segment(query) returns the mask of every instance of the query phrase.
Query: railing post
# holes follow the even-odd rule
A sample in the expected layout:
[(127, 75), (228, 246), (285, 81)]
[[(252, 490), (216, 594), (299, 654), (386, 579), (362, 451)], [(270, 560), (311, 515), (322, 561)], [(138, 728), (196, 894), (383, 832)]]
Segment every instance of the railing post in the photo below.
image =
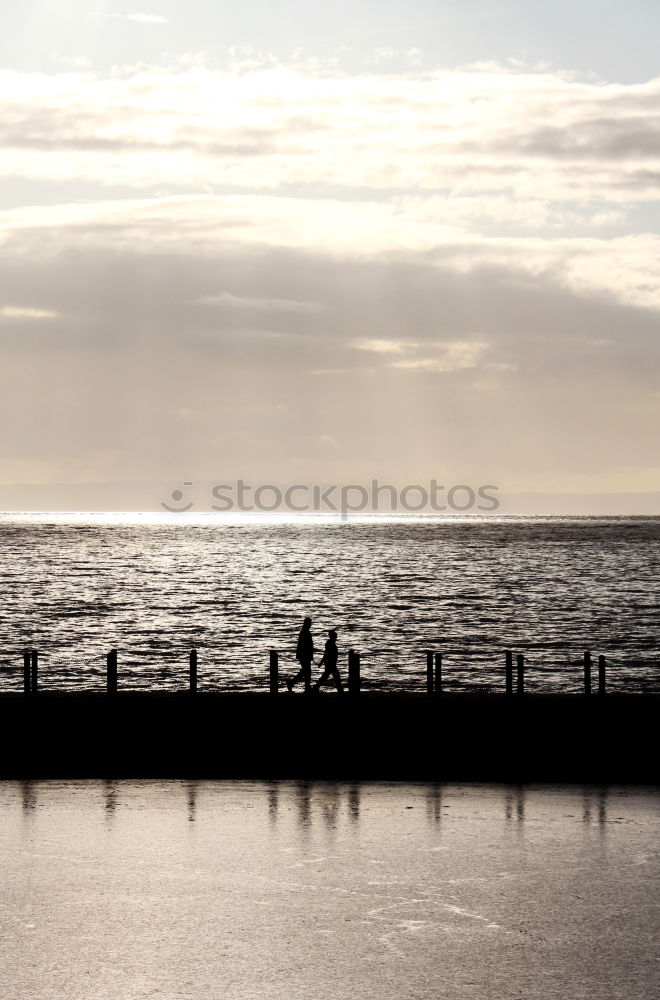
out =
[(434, 692), (436, 696), (442, 695), (442, 653), (436, 653), (434, 659)]
[(348, 692), (352, 695), (359, 695), (360, 691), (360, 655), (352, 649), (348, 653)]
[(190, 686), (190, 694), (193, 695), (197, 693), (197, 666), (198, 660), (197, 649), (194, 648), (190, 650), (189, 662), (190, 670), (190, 678), (189, 682)]
[(38, 690), (38, 651), (34, 649), (31, 652), (31, 684), (30, 686), (31, 694), (36, 694)]
[(604, 655), (599, 655), (598, 660), (598, 695), (605, 695), (606, 691), (606, 660)]
[(24, 693), (26, 696), (30, 694), (31, 690), (31, 657), (30, 650), (24, 650), (23, 658), (23, 673)]
[(433, 695), (433, 651), (426, 651), (426, 671), (427, 695)]
[(517, 695), (524, 695), (524, 656), (520, 653), (517, 657)]
[(505, 653), (505, 687), (506, 695), (511, 696), (513, 693), (513, 654), (511, 650), (507, 650)]
[(113, 696), (117, 694), (117, 650), (113, 648), (107, 655), (107, 694)]
[(585, 651), (583, 659), (584, 673), (584, 691), (585, 695), (591, 695), (591, 656), (590, 651)]
[(269, 678), (269, 689), (271, 695), (277, 695), (279, 683), (278, 674), (278, 654), (276, 650), (272, 649), (270, 651)]

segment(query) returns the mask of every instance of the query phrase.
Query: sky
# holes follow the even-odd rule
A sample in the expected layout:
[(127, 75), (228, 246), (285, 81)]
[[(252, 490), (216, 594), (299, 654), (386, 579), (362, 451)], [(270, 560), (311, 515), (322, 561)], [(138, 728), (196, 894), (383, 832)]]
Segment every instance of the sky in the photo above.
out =
[(83, 484), (213, 481), (360, 483), (371, 481), (494, 484), (505, 494), (579, 494), (623, 494), (658, 492), (660, 276), (660, 7), (653, 2), (603, 0), (514, 2), (395, 0), (321, 5), (295, 0), (104, 2), (26, 1), (0, 14), (0, 488), (39, 487), (41, 505), (64, 483), (70, 499)]

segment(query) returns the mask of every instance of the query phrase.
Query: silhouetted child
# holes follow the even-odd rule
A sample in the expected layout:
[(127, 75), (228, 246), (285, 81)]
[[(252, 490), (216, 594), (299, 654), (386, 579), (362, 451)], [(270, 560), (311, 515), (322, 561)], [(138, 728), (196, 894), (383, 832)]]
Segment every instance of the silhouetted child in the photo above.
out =
[(292, 678), (286, 678), (285, 683), (290, 693), (294, 685), (303, 680), (305, 693), (309, 693), (311, 689), (311, 669), (314, 653), (314, 649), (313, 638), (311, 632), (312, 619), (306, 616), (299, 634), (296, 651), (296, 658), (300, 664), (300, 671)]
[(338, 651), (336, 641), (337, 633), (334, 629), (329, 631), (329, 639), (326, 641), (324, 654), (319, 666), (325, 666), (325, 670), (314, 686), (313, 692), (318, 693), (320, 687), (324, 684), (332, 677), (336, 685), (338, 693), (343, 694), (343, 688), (341, 678), (337, 667)]

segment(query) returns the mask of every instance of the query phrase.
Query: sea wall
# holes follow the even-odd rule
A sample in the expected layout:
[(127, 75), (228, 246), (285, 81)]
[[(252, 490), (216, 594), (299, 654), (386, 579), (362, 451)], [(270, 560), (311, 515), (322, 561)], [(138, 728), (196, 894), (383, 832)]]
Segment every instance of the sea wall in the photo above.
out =
[(162, 777), (506, 781), (630, 782), (656, 783), (658, 695), (526, 695), (522, 696), (444, 695), (438, 697), (365, 693), (353, 697), (331, 693), (307, 697), (303, 695), (151, 693), (86, 694), (42, 692), (36, 695), (4, 694), (0, 696), (0, 777), (7, 779), (95, 777)]

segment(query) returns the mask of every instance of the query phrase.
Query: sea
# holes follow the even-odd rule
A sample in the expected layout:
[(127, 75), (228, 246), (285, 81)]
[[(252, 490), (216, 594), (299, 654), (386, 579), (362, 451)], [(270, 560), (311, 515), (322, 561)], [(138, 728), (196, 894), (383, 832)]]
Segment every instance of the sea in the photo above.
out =
[(296, 637), (304, 616), (310, 616), (319, 661), (328, 629), (337, 629), (341, 669), (351, 648), (360, 653), (364, 689), (424, 691), (427, 651), (442, 653), (445, 690), (503, 691), (505, 650), (525, 656), (526, 691), (581, 691), (583, 652), (605, 657), (608, 691), (657, 692), (660, 688), (659, 607), (660, 517), (447, 517), (354, 515), (345, 520), (331, 515), (0, 513), (0, 690), (19, 690), (23, 682), (23, 650), (38, 649), (41, 689), (88, 690), (104, 687), (107, 651), (118, 649), (119, 688), (177, 690), (188, 685), (189, 650), (198, 649), (199, 690), (260, 691), (268, 685), (269, 650), (278, 650), (282, 675), (295, 671)]

